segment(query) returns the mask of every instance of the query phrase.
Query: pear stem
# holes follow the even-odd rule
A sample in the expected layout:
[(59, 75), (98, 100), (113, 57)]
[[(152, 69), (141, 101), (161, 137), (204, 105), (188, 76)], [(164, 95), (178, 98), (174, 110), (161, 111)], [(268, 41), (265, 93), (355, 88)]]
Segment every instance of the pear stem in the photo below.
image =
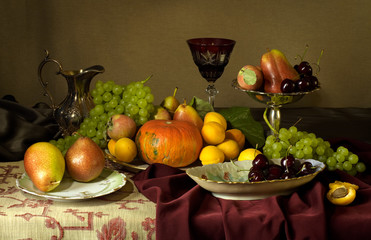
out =
[(174, 98), (177, 92), (178, 88), (178, 87), (176, 87), (173, 94), (173, 96)]

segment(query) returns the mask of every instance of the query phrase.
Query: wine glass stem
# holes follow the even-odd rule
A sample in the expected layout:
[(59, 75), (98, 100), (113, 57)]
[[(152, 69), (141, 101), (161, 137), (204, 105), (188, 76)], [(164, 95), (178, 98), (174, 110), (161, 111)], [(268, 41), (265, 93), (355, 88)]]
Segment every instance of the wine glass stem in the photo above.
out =
[(206, 91), (209, 95), (209, 103), (214, 109), (214, 103), (216, 94), (220, 93), (219, 92), (215, 87), (214, 84), (210, 83), (206, 89)]
[[(269, 121), (272, 127), (278, 132), (279, 130), (281, 117), (280, 114), (280, 107), (278, 106), (270, 106), (269, 119)], [(271, 134), (273, 135), (274, 133), (271, 129)]]

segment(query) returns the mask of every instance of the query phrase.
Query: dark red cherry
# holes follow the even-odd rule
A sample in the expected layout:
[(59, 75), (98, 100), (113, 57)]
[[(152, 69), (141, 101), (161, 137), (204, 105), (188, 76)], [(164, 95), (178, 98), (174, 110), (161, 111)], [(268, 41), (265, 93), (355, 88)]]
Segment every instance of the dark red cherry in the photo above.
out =
[(254, 159), (252, 162), (252, 166), (257, 169), (263, 170), (269, 166), (269, 162), (268, 158), (264, 155), (262, 154), (258, 154)]
[(248, 178), (250, 182), (264, 181), (265, 179), (263, 171), (259, 170), (255, 170), (257, 169), (253, 170), (250, 170), (249, 175), (248, 173)]
[(299, 74), (299, 65), (297, 64), (295, 64), (294, 67), (294, 68)]
[(289, 79), (284, 79), (281, 83), (281, 91), (284, 93), (291, 93), (296, 91), (296, 85), (294, 81)]
[(313, 75), (312, 74), (312, 68), (308, 62), (304, 61), (303, 61), (299, 64), (298, 69), (298, 73), (301, 74), (309, 76)]
[(273, 164), (268, 167), (268, 171), (266, 179), (269, 180), (280, 179), (282, 175), (283, 171), (283, 168), (281, 166), (274, 164)]
[(294, 157), (292, 155), (288, 155), (288, 156), (282, 158), (281, 161), (281, 166), (285, 169), (290, 169), (295, 168), (295, 161), (296, 161)]
[(311, 82), (306, 77), (302, 77), (304, 78), (299, 79), (296, 83), (298, 91), (302, 92), (306, 92), (311, 90)]
[(300, 169), (298, 173), (297, 172), (297, 176), (304, 176), (315, 172), (315, 167), (313, 167), (313, 165), (309, 162), (305, 162), (301, 164), (299, 169)]
[(311, 88), (314, 89), (318, 87), (319, 87), (319, 82), (317, 78), (318, 77), (316, 77), (312, 75), (313, 76), (307, 76), (307, 77), (311, 83)]
[(288, 179), (295, 178), (296, 176), (295, 172), (293, 172), (295, 171), (285, 170), (281, 176), (281, 179)]

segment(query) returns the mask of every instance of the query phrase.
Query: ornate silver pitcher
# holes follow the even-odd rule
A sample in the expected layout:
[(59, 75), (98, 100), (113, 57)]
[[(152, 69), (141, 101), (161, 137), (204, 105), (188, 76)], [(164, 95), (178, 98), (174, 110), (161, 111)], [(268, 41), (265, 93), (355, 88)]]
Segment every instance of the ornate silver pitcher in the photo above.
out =
[[(40, 64), (38, 70), (38, 78), (44, 90), (44, 95), (49, 97), (51, 104), (50, 106), (53, 110), (53, 115), (57, 123), (58, 123), (63, 136), (71, 135), (74, 132), (79, 129), (80, 124), (84, 118), (88, 116), (89, 112), (94, 106), (92, 98), (89, 91), (91, 79), (96, 75), (104, 72), (104, 67), (97, 65), (84, 69), (76, 70), (63, 70), (62, 65), (57, 60), (49, 58), (49, 52), (45, 49), (46, 57)], [(45, 64), (51, 62), (57, 64), (59, 69), (57, 73), (61, 75), (66, 79), (68, 86), (68, 92), (66, 97), (60, 104), (56, 104), (48, 88), (48, 81), (44, 81), (42, 77), (42, 71)]]

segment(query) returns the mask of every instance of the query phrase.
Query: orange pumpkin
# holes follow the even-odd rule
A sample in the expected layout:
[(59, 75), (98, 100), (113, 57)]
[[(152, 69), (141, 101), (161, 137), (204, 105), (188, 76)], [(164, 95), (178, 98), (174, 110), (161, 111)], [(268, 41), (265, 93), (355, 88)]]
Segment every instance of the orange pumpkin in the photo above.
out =
[(202, 137), (198, 128), (194, 125), (186, 121), (168, 120), (149, 120), (138, 130), (135, 141), (138, 149), (138, 154), (141, 159), (149, 164), (156, 163), (160, 163), (174, 167), (184, 167), (189, 165), (198, 159), (203, 143)]

